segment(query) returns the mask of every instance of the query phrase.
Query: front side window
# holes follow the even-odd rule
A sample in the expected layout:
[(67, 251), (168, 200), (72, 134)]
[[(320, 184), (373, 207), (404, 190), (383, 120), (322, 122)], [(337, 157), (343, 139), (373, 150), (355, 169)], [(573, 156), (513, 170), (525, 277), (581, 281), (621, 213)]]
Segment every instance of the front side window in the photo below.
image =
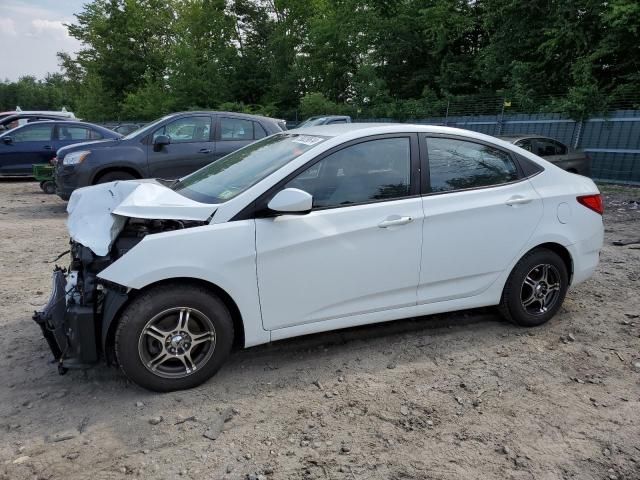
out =
[(238, 150), (181, 179), (172, 188), (177, 192), (190, 199), (205, 203), (221, 203), (233, 198), (267, 177), (297, 157), (325, 141), (327, 137), (283, 133), (265, 138)]
[(403, 137), (372, 140), (346, 147), (328, 156), (311, 166), (286, 184), (285, 188), (299, 188), (313, 195), (313, 208), (333, 207), (406, 197), (410, 191), (410, 138)]
[(165, 135), (171, 138), (171, 144), (179, 143), (208, 142), (210, 138), (211, 124), (211, 118), (207, 116), (196, 116), (192, 117), (187, 117), (176, 120), (156, 130), (153, 135), (154, 140), (160, 135)]
[(515, 143), (515, 145), (526, 150), (530, 152), (532, 152), (533, 148), (532, 141), (529, 139), (524, 139)]
[(249, 120), (230, 118), (226, 118), (222, 117), (220, 121), (220, 139), (224, 141), (227, 140), (237, 141), (248, 140), (253, 140), (254, 136), (254, 122)]
[(427, 143), (431, 192), (443, 192), (498, 185), (518, 180), (518, 174), (516, 166), (508, 154), (495, 148), (472, 142), (462, 140), (443, 138), (428, 138)]
[(52, 125), (29, 125), (15, 132), (10, 135), (14, 143), (28, 142), (31, 141), (47, 141), (51, 140), (53, 127)]

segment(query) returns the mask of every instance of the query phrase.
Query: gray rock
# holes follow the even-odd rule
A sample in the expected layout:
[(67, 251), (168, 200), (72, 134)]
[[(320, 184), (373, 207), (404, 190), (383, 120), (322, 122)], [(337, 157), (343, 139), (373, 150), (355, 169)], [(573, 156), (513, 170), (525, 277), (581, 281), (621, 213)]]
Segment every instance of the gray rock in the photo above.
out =
[(511, 451), (509, 447), (505, 445), (503, 445), (502, 448), (502, 453), (508, 456), (512, 455), (511, 454)]
[(216, 440), (219, 436), (220, 435), (222, 430), (221, 428), (211, 427), (206, 430), (203, 434), (204, 437), (210, 440)]
[(344, 444), (341, 448), (341, 452), (343, 453), (347, 453), (347, 454), (351, 452), (351, 448), (349, 446), (345, 445)]
[(64, 432), (59, 432), (52, 435), (48, 437), (48, 441), (52, 443), (55, 443), (69, 440), (75, 438), (78, 434), (74, 431), (62, 431)]
[(395, 369), (397, 365), (394, 363), (392, 362), (387, 365), (388, 370), (389, 369)]
[(135, 406), (139, 408), (144, 407), (144, 403), (140, 401), (137, 401), (135, 404)]
[(407, 416), (409, 413), (409, 409), (405, 406), (401, 406), (400, 411), (400, 412), (403, 416)]
[(161, 416), (154, 416), (149, 419), (149, 423), (152, 425), (157, 425), (163, 421), (163, 417)]

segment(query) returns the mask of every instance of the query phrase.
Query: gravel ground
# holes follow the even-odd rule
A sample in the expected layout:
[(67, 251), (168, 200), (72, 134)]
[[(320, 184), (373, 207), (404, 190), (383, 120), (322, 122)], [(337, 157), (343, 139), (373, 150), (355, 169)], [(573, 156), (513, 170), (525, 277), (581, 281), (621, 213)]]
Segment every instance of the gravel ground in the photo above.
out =
[(64, 203), (54, 196), (42, 194), (34, 182), (0, 181), (0, 327), (0, 479), (116, 479), (120, 478), (265, 479), (640, 479), (640, 245), (612, 246), (613, 240), (640, 240), (640, 189), (607, 187), (606, 242), (599, 270), (591, 280), (571, 291), (560, 313), (545, 326), (527, 330), (504, 323), (492, 310), (478, 310), (414, 319), (284, 341), (235, 353), (216, 377), (195, 390), (160, 395), (147, 392), (127, 382), (117, 370), (103, 366), (58, 376), (36, 324), (30, 320), (30, 312), (47, 301), (52, 260), (67, 247)]

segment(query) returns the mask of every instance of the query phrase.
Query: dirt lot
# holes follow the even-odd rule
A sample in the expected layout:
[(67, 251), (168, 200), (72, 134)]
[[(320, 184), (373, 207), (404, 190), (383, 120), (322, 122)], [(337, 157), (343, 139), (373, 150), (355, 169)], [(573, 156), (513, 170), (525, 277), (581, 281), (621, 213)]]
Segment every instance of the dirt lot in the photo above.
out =
[(423, 318), (291, 340), (238, 352), (214, 379), (192, 391), (158, 395), (130, 385), (117, 370), (103, 366), (59, 376), (35, 323), (30, 320), (31, 311), (47, 301), (52, 260), (66, 248), (65, 204), (56, 197), (42, 194), (34, 182), (0, 182), (0, 352), (0, 479), (226, 478), (317, 479), (640, 479), (640, 245), (612, 246), (612, 240), (640, 238), (640, 189), (607, 188), (606, 241), (600, 269), (593, 279), (571, 291), (559, 316), (543, 327), (527, 330), (504, 323), (490, 310)]

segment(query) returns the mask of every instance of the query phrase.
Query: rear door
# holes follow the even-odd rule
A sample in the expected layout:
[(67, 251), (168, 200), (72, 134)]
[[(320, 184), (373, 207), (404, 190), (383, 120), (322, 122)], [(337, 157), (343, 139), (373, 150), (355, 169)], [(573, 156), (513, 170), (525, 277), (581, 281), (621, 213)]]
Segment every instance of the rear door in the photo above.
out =
[(239, 117), (227, 116), (218, 116), (218, 121), (216, 149), (215, 158), (218, 159), (261, 138), (268, 136), (265, 130), (259, 123), (249, 119)]
[(421, 140), (423, 157), (423, 179), (428, 193), (423, 196), (424, 222), (420, 282), (418, 290), (418, 304), (423, 304), (477, 295), (486, 290), (520, 253), (538, 225), (543, 213), (542, 201), (508, 151), (464, 137), (423, 136)]
[[(213, 124), (211, 115), (198, 114), (179, 118), (169, 122), (155, 130), (150, 137), (147, 146), (147, 158), (151, 177), (170, 179), (180, 178), (208, 164), (214, 159), (215, 151), (215, 144), (213, 140)], [(156, 148), (153, 144), (154, 139), (160, 135), (165, 135), (170, 138), (171, 143), (160, 148)]]
[(54, 124), (50, 123), (41, 123), (37, 124), (27, 125), (4, 136), (11, 138), (11, 142), (7, 143), (3, 141), (0, 147), (0, 174), (7, 175), (31, 175), (33, 164), (38, 164), (47, 163), (52, 159), (55, 154), (53, 139)]

